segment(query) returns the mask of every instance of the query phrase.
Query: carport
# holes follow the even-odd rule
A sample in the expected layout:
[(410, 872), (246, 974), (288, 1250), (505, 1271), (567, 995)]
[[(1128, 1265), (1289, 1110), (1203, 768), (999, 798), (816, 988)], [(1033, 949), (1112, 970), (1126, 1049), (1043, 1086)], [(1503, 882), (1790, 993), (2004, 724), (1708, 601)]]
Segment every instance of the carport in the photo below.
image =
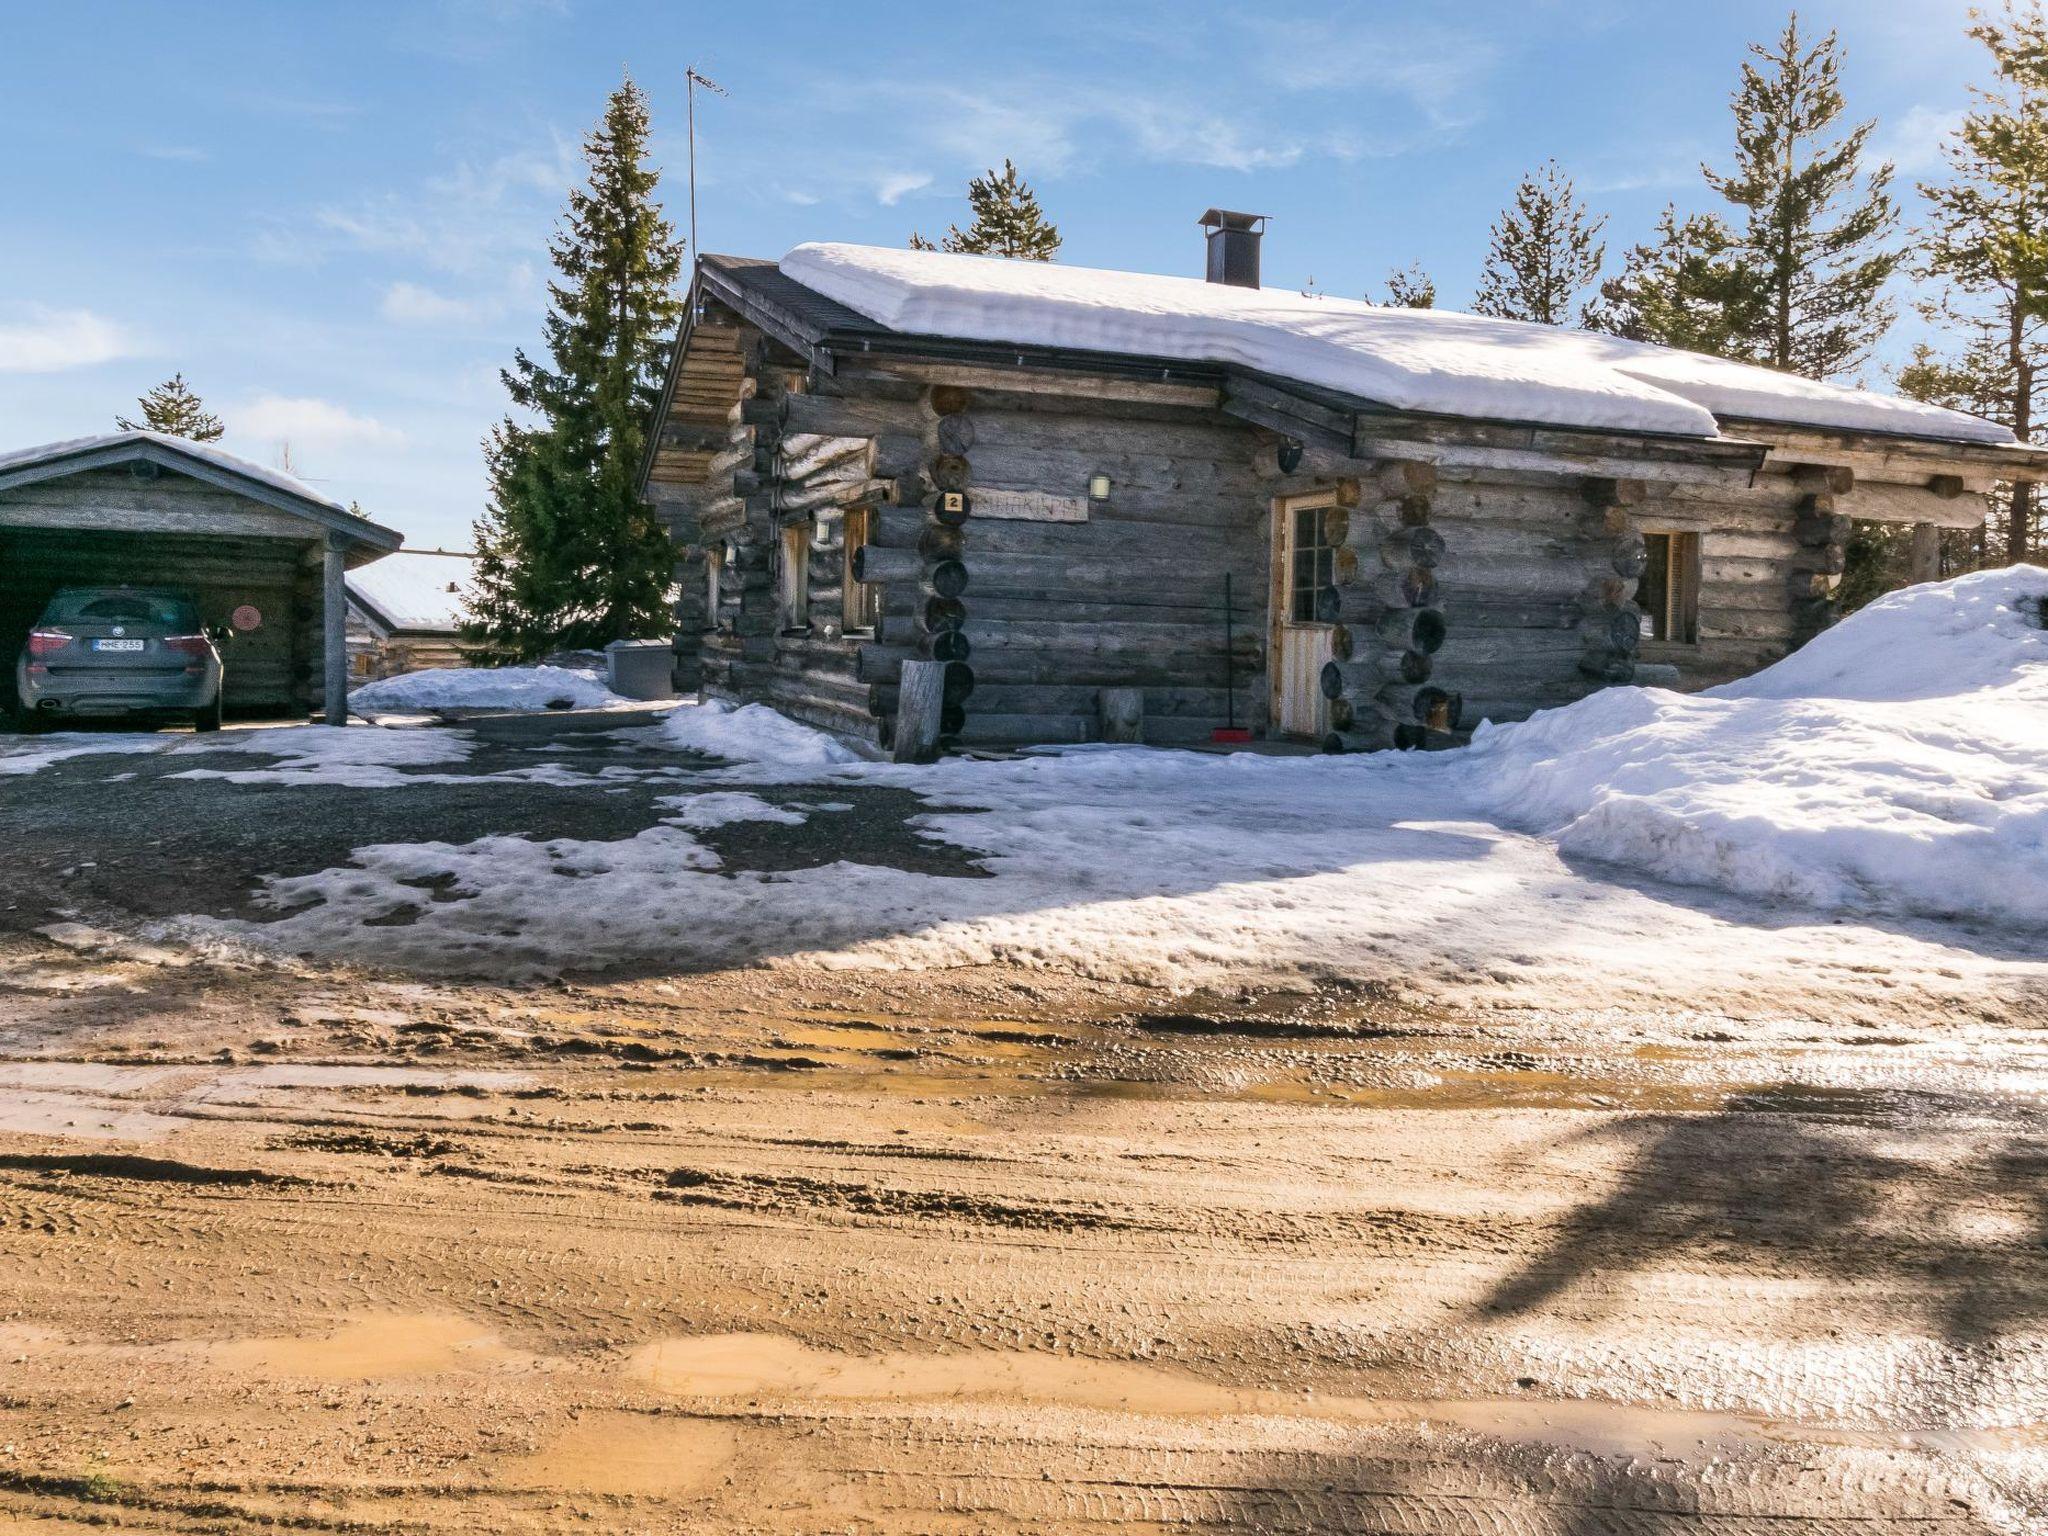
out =
[(0, 454), (0, 654), (11, 698), (13, 662), (49, 596), (63, 586), (133, 584), (183, 589), (195, 597), (203, 624), (228, 628), (234, 637), (223, 646), (225, 707), (240, 714), (309, 714), (317, 705), (333, 724), (344, 724), (346, 691), (345, 572), (398, 548), (403, 536), (352, 512), (294, 477), (193, 441), (150, 432), (121, 432)]

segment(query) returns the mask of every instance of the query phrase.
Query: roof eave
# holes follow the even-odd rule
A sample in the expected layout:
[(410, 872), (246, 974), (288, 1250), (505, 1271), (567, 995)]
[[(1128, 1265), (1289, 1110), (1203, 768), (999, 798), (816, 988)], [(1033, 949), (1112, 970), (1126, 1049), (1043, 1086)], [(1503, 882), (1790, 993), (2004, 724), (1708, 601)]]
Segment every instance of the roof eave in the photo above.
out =
[(170, 445), (146, 438), (131, 441), (100, 444), (31, 460), (0, 470), (0, 491), (102, 468), (141, 461), (149, 462), (319, 524), (381, 554), (395, 550), (403, 544), (403, 534), (324, 502), (296, 495), (259, 477), (242, 474), (200, 455), (181, 453)]

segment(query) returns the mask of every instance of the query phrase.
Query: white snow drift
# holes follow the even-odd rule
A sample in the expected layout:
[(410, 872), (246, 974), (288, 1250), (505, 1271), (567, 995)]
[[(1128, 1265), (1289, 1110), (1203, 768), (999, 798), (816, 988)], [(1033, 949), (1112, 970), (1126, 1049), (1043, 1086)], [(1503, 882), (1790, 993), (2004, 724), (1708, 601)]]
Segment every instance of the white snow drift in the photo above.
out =
[(910, 333), (1241, 366), (1404, 410), (1611, 430), (1716, 437), (1716, 415), (1961, 441), (2008, 443), (2013, 434), (1993, 422), (1896, 397), (1821, 383), (1762, 368), (1588, 333), (1438, 310), (1416, 310), (1275, 289), (1243, 288), (1191, 279), (996, 258), (815, 242), (794, 247), (778, 265), (790, 278), (890, 328)]
[(2048, 930), (2048, 635), (2039, 620), (2048, 571), (2019, 566), (1908, 589), (1879, 601), (1753, 678), (1691, 697), (1654, 690), (1614, 688), (1516, 725), (1482, 731), (1460, 769), (1472, 798), (1501, 821), (1549, 836), (1566, 852), (1625, 864), (1666, 880), (1814, 907), (1960, 917), (2004, 927)]
[(360, 686), (350, 694), (351, 710), (364, 714), (399, 714), (461, 710), (537, 710), (551, 708), (600, 708), (633, 703), (610, 690), (595, 671), (542, 665), (529, 667), (422, 669)]

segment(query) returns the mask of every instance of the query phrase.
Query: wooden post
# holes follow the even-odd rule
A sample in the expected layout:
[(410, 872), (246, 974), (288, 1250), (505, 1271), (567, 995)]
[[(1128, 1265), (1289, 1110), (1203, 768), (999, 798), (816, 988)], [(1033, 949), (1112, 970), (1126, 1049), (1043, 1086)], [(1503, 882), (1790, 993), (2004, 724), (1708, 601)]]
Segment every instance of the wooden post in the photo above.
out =
[(1912, 526), (1909, 578), (1914, 584), (1940, 580), (1940, 530), (1935, 524), (1919, 523)]
[(322, 597), (323, 611), (323, 715), (325, 724), (345, 727), (348, 717), (347, 695), (346, 602), (344, 553), (348, 541), (340, 534), (328, 534), (324, 551)]
[(1099, 694), (1101, 741), (1108, 743), (1137, 744), (1142, 742), (1145, 696), (1143, 688), (1125, 687), (1104, 687)]
[(902, 663), (891, 759), (900, 763), (925, 763), (936, 757), (944, 704), (945, 676), (949, 663), (925, 660), (913, 660)]

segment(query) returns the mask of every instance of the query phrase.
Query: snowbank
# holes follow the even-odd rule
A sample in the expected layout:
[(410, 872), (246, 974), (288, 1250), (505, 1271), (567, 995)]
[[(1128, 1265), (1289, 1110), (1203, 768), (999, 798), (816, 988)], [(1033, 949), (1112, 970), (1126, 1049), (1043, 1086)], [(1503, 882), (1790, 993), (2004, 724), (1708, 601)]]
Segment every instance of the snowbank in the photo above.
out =
[(2048, 929), (2048, 635), (2038, 620), (2048, 571), (2017, 566), (1910, 589), (1874, 603), (1772, 668), (1739, 683), (1690, 697), (1651, 689), (1612, 689), (1513, 726), (1482, 729), (1459, 769), (1470, 798), (1503, 822), (1553, 838), (1563, 852), (1623, 864), (1663, 879), (1813, 907), (1954, 917), (2015, 929)]
[(432, 669), (405, 674), (364, 685), (350, 693), (351, 710), (362, 714), (397, 714), (474, 709), (519, 710), (604, 708), (635, 703), (611, 692), (595, 672), (548, 666)]
[(667, 715), (658, 729), (667, 744), (737, 763), (759, 764), (778, 770), (800, 770), (863, 762), (854, 751), (829, 736), (790, 720), (764, 705), (752, 704), (736, 707), (720, 700), (680, 706)]
[(903, 332), (1242, 366), (1406, 410), (1601, 429), (1713, 437), (1717, 415), (1959, 441), (2011, 443), (2009, 430), (1982, 419), (1891, 396), (1810, 381), (1764, 368), (1587, 333), (1438, 310), (1415, 310), (1274, 289), (1250, 289), (1182, 278), (933, 252), (814, 242), (793, 248), (778, 264), (785, 275), (879, 323)]

